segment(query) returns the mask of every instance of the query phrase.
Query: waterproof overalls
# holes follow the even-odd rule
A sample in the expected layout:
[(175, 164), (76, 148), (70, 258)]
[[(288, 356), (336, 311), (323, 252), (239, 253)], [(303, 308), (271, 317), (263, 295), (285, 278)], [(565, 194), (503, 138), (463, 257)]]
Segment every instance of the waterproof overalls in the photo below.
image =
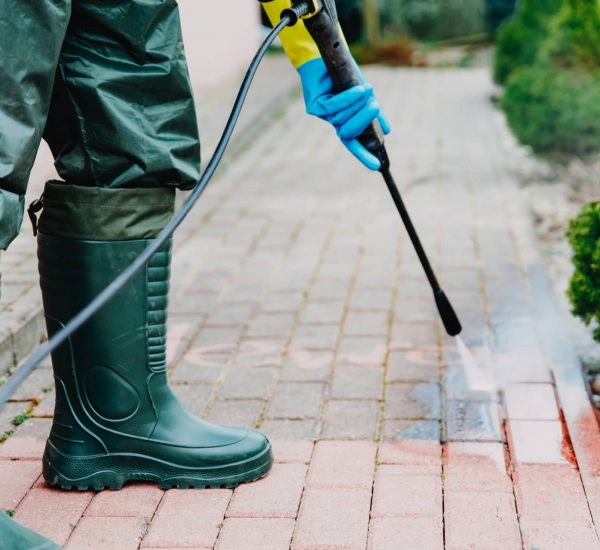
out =
[[(18, 2), (0, 0), (0, 248), (5, 249), (17, 234), (23, 215), (24, 195), (30, 171), (42, 137), (47, 141), (55, 157), (57, 172), (69, 184), (104, 189), (101, 202), (114, 195), (111, 190), (119, 188), (190, 188), (199, 176), (199, 143), (191, 89), (182, 42), (178, 9), (175, 0), (146, 0), (142, 2), (127, 0), (42, 0)], [(151, 193), (134, 195), (137, 200), (152, 202)], [(100, 222), (112, 224), (112, 217), (107, 211)], [(88, 211), (80, 213), (91, 223)]]

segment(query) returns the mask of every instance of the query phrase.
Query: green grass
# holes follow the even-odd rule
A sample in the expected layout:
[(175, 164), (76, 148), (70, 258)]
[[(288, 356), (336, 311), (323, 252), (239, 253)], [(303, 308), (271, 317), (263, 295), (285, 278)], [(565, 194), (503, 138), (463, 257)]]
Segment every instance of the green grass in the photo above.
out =
[(26, 421), (27, 420), (31, 418), (31, 414), (29, 412), (25, 412), (15, 416), (11, 421), (12, 424), (16, 427), (20, 425)]
[(2, 443), (7, 440), (10, 436), (14, 434), (14, 430), (8, 430), (0, 434), (0, 443)]

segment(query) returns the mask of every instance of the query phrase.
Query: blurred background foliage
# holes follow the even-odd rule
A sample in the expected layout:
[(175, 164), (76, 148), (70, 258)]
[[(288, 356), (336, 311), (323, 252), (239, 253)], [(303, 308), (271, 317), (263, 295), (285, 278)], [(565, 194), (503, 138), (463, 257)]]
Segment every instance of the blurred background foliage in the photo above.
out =
[(520, 141), (538, 153), (551, 156), (557, 161), (574, 155), (585, 156), (600, 153), (600, 3), (596, 0), (521, 0), (515, 16), (504, 25), (499, 32), (494, 67), (494, 75), (497, 82), (505, 85), (501, 104), (506, 113), (510, 127)]
[(352, 45), (353, 54), (360, 63), (381, 63), (404, 66), (421, 66), (427, 63), (422, 51), (446, 44), (469, 44), (487, 42), (506, 18), (510, 16), (514, 10), (515, 0), (338, 0), (337, 5), (340, 19), (348, 40)]
[(557, 12), (561, 5), (563, 0), (521, 0), (518, 5), (515, 15), (504, 24), (497, 36), (497, 46), (494, 67), (494, 78), (497, 83), (504, 84), (512, 72), (520, 67), (532, 65), (536, 60), (540, 47), (547, 35), (549, 25), (553, 15)]
[[(597, 165), (600, 151), (600, 0), (520, 0), (515, 13), (498, 31), (493, 71), (494, 80), (505, 87), (500, 102), (510, 127), (520, 142), (530, 147), (534, 153), (543, 155), (551, 160), (567, 165), (575, 159), (582, 159), (591, 166)], [(587, 324), (594, 324), (594, 339), (600, 343), (600, 201), (584, 204), (580, 214), (569, 224), (568, 237), (571, 246), (574, 269), (568, 292), (573, 312)]]
[(512, 14), (516, 0), (337, 0), (338, 12), (347, 37), (350, 42), (368, 42), (369, 32), (365, 27), (366, 11), (376, 12), (374, 17), (378, 22), (380, 39), (385, 40), (393, 39), (400, 35), (427, 41), (436, 41), (469, 37), (485, 37), (489, 32), (494, 33), (504, 20)]

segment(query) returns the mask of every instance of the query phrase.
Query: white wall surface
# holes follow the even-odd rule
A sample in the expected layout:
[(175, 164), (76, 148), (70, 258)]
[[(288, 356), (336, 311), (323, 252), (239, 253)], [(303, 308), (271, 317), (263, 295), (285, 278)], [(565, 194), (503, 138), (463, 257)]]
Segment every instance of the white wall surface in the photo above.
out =
[(259, 2), (255, 0), (179, 0), (185, 48), (192, 82), (195, 90), (206, 90), (240, 73), (251, 59), (260, 41), (260, 23)]

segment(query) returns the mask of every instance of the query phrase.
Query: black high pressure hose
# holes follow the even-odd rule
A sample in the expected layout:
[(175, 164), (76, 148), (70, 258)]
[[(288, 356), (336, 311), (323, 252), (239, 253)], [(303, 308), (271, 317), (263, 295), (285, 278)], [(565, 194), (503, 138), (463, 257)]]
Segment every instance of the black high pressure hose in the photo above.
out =
[(152, 257), (173, 234), (190, 212), (210, 181), (221, 161), (236, 125), (254, 77), (261, 62), (269, 47), (285, 27), (292, 26), (312, 9), (312, 2), (300, 2), (284, 12), (278, 24), (272, 29), (259, 48), (248, 69), (219, 142), (205, 170), (181, 208), (162, 231), (134, 261), (129, 267), (125, 270), (84, 308), (46, 342), (39, 347), (8, 379), (0, 389), (0, 408), (5, 403), (35, 367), (115, 296), (134, 277), (141, 271)]

